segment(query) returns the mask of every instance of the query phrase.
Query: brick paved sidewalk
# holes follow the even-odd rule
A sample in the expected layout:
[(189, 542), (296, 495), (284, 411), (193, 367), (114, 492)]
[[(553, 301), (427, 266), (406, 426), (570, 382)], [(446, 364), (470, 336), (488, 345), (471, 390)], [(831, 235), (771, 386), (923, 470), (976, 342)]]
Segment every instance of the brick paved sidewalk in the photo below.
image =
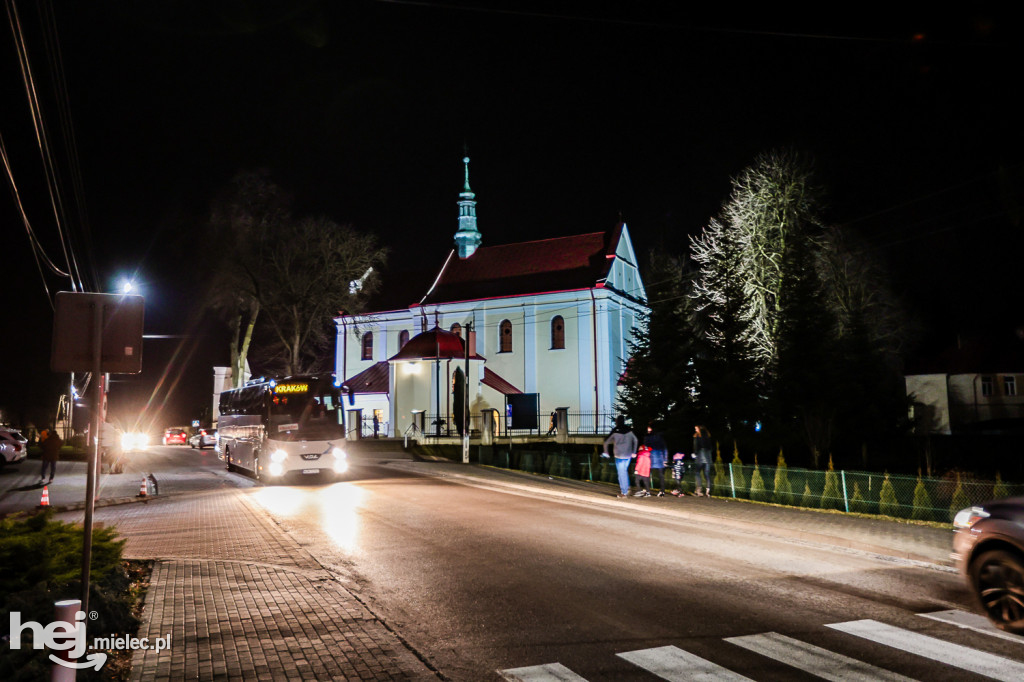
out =
[[(138, 637), (172, 637), (169, 651), (136, 651), (133, 660), (132, 680), (286, 680), (439, 680), (402, 641), (298, 544), (272, 522), (266, 512), (247, 499), (245, 491), (227, 490), (96, 510), (95, 522), (115, 525), (126, 542), (125, 558), (156, 559)], [(64, 519), (80, 519), (80, 513), (66, 513)]]

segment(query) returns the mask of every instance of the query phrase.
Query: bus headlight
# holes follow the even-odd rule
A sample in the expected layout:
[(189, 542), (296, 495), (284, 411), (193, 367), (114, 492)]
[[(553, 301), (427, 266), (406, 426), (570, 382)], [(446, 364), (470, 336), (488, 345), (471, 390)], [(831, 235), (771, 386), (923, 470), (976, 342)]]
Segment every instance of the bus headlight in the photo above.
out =
[(342, 474), (348, 471), (348, 464), (347, 460), (343, 458), (340, 458), (335, 460), (333, 467), (334, 472), (338, 474)]
[(286, 461), (287, 457), (287, 453), (283, 450), (279, 449), (274, 451), (271, 455), (271, 461), (274, 463), (280, 463)]
[(341, 449), (337, 447), (334, 447), (331, 452), (336, 459), (343, 460), (347, 458), (347, 454)]
[(270, 464), (269, 469), (269, 473), (273, 476), (279, 476), (284, 472), (283, 463), (275, 461)]

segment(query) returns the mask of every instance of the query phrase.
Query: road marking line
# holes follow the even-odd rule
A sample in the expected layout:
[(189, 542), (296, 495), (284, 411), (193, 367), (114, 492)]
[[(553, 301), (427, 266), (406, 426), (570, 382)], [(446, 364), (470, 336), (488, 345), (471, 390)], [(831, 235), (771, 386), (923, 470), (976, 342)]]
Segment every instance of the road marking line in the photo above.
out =
[(670, 682), (735, 682), (750, 681), (747, 678), (676, 647), (672, 646), (661, 647), (616, 654), (620, 657)]
[(567, 668), (559, 663), (541, 665), (502, 670), (496, 672), (511, 682), (588, 682), (584, 678), (577, 675)]
[(897, 682), (914, 682), (910, 678), (774, 632), (755, 635), (727, 638), (726, 641), (772, 659), (828, 680), (848, 682), (871, 682), (875, 680)]
[(952, 666), (1007, 682), (1018, 682), (1024, 678), (1024, 664), (981, 651), (871, 620), (854, 621), (827, 625), (827, 627)]
[(929, 613), (921, 613), (917, 615), (927, 618), (984, 634), (1015, 642), (1024, 645), (1024, 636), (1011, 634), (998, 629), (984, 616), (959, 610), (947, 610)]

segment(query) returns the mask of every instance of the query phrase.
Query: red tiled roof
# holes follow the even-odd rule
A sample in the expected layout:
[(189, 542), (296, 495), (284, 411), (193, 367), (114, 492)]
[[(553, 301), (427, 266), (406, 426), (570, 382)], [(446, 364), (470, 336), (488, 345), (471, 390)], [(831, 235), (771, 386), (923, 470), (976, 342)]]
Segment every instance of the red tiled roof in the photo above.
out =
[(342, 386), (351, 390), (354, 394), (377, 393), (389, 393), (389, 366), (387, 361), (381, 361), (343, 382)]
[(461, 259), (454, 255), (448, 259), (435, 284), (420, 303), (428, 304), (593, 288), (607, 276), (622, 227), (621, 223), (617, 228), (606, 232), (600, 232), (499, 246), (482, 246), (469, 258)]
[(482, 383), (496, 390), (505, 395), (518, 394), (524, 393), (509, 382), (485, 366)]
[[(389, 361), (448, 359), (460, 359), (465, 358), (465, 347), (462, 337), (436, 327), (428, 331), (418, 334), (409, 340)], [(484, 358), (473, 351), (469, 359), (483, 360)]]

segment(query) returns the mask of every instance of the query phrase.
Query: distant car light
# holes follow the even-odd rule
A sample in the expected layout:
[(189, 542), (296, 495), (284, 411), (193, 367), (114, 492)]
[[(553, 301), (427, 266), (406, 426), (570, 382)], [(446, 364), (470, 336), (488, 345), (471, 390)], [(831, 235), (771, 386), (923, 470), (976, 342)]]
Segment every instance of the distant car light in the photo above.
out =
[(135, 432), (125, 432), (121, 438), (121, 449), (126, 452), (133, 450), (144, 449), (148, 444), (149, 439), (147, 434)]

